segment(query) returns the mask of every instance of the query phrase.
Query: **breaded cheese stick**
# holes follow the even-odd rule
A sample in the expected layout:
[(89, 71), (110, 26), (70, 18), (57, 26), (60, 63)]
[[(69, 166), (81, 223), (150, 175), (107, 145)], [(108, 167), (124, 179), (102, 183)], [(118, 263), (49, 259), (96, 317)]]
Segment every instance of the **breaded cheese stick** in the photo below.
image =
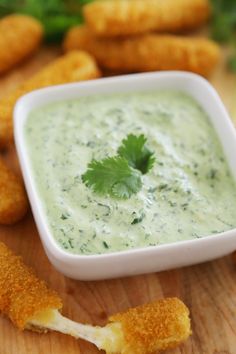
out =
[(182, 301), (177, 298), (167, 298), (134, 308), (132, 308), (125, 312), (110, 317), (111, 324), (119, 323), (121, 326), (124, 338), (123, 350), (122, 353), (133, 353), (137, 354), (148, 353), (164, 350), (176, 347), (188, 338), (191, 333), (190, 321), (189, 316), (189, 311)]
[(191, 333), (189, 314), (187, 307), (178, 298), (168, 298), (134, 308), (131, 308), (124, 312), (110, 317), (108, 324), (104, 327), (97, 327), (76, 323), (64, 317), (57, 311), (51, 312), (51, 315), (31, 319), (31, 325), (41, 328), (45, 328), (54, 330), (80, 338), (84, 339), (93, 343), (100, 349), (104, 350), (109, 354), (115, 353), (130, 354), (140, 354), (151, 353), (155, 351), (160, 351), (176, 347), (188, 338)]
[(73, 51), (57, 59), (48, 65), (31, 78), (24, 83), (14, 91), (4, 98), (0, 100), (0, 148), (8, 145), (13, 139), (13, 129), (12, 114), (14, 106), (18, 98), (27, 93), (33, 90), (48, 86), (93, 79), (100, 77), (100, 72), (93, 58), (88, 53), (77, 51)]
[(11, 319), (11, 320), (19, 329), (23, 329), (27, 326), (28, 320), (44, 310), (55, 309), (59, 309), (63, 306), (61, 300), (55, 292), (47, 288), (46, 284), (37, 278), (31, 269), (24, 264), (21, 258), (13, 254), (12, 252), (4, 243), (0, 242), (0, 311)]
[(62, 306), (61, 300), (55, 292), (47, 288), (44, 282), (40, 280), (34, 275), (33, 271), (24, 264), (21, 258), (14, 255), (4, 244), (0, 242), (0, 311), (7, 315), (18, 328), (23, 329), (25, 328), (45, 330), (49, 329), (54, 330), (71, 335), (77, 338), (82, 338), (95, 344), (99, 349), (103, 349), (110, 354), (114, 353), (131, 354), (141, 354), (150, 353), (156, 350), (163, 350), (175, 347), (187, 339), (191, 332), (189, 315), (189, 311), (185, 305), (177, 298), (168, 298), (134, 308), (128, 310), (110, 317), (108, 324), (104, 327), (94, 327), (90, 325), (76, 323), (61, 315), (58, 311)]
[(83, 10), (86, 23), (95, 35), (105, 37), (132, 35), (153, 31), (164, 32), (170, 32), (195, 28), (206, 22), (210, 14), (210, 6), (208, 0), (118, 0), (99, 0), (86, 5)]
[(89, 29), (85, 26), (76, 26), (68, 32), (64, 40), (63, 46), (65, 51), (77, 49), (85, 50), (95, 57), (98, 63), (104, 68), (121, 72), (135, 72), (165, 70), (184, 70), (194, 72), (207, 77), (215, 67), (219, 59), (220, 53), (219, 46), (214, 42), (210, 40), (202, 38), (193, 38), (170, 35), (147, 34), (125, 39), (114, 40), (104, 39), (98, 39), (92, 35)]
[(32, 17), (24, 15), (15, 14), (4, 17), (0, 21), (0, 74), (5, 72), (13, 67), (32, 54), (39, 46), (41, 42), (43, 35), (43, 28), (39, 21), (38, 21)]
[(28, 207), (28, 203), (26, 194), (22, 183), (6, 165), (4, 161), (0, 158), (0, 224), (12, 224), (18, 221), (26, 214)]

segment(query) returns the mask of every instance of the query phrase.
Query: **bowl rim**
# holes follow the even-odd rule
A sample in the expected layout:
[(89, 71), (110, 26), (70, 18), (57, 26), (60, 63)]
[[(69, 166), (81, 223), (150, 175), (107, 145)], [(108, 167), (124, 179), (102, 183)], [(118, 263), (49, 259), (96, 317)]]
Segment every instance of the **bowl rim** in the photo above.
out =
[[(36, 184), (32, 182), (33, 176), (26, 153), (26, 143), (24, 146), (23, 129), (24, 123), (32, 110), (39, 107), (58, 100), (58, 98), (63, 96), (63, 100), (70, 99), (67, 97), (75, 98), (75, 92), (78, 98), (82, 90), (88, 90), (92, 87), (97, 90), (105, 85), (125, 85), (129, 82), (138, 82), (144, 80), (148, 82), (150, 80), (185, 80), (190, 81), (193, 85), (197, 85), (208, 93), (215, 101), (228, 129), (231, 130), (236, 142), (236, 134), (234, 126), (219, 96), (214, 88), (209, 84), (207, 80), (196, 74), (184, 72), (172, 71), (165, 72), (134, 74), (91, 80), (85, 82), (73, 83), (49, 87), (33, 91), (21, 97), (17, 102), (14, 109), (14, 135), (16, 147), (25, 184), (36, 223), (40, 236), (42, 242), (48, 252), (57, 260), (70, 261), (86, 260), (86, 262), (92, 260), (109, 260), (119, 257), (119, 259), (135, 256), (140, 256), (144, 253), (151, 255), (154, 253), (156, 255), (174, 248), (178, 251), (183, 248), (188, 248), (193, 246), (202, 244), (203, 247), (220, 240), (224, 237), (225, 241), (226, 239), (235, 236), (236, 228), (217, 234), (208, 235), (198, 239), (192, 239), (153, 246), (149, 246), (101, 254), (86, 255), (69, 253), (58, 244), (47, 226), (46, 218), (43, 215), (40, 205), (40, 196), (36, 189)], [(88, 93), (82, 96), (91, 96)], [(121, 92), (118, 88), (115, 92)], [(138, 92), (134, 88), (132, 92)], [(46, 100), (48, 102), (43, 104)], [(192, 96), (190, 91), (189, 95)]]

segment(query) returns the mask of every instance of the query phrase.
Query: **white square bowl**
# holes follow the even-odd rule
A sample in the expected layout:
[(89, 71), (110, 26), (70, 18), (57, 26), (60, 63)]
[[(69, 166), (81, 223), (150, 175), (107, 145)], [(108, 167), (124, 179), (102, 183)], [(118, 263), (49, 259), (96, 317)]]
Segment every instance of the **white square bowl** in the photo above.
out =
[(204, 79), (197, 75), (183, 72), (161, 72), (159, 73), (149, 73), (116, 77), (51, 87), (39, 90), (26, 95), (17, 102), (14, 112), (14, 125), (15, 141), (26, 187), (34, 216), (43, 245), (49, 260), (59, 271), (72, 278), (84, 280), (94, 280), (118, 277), (165, 270), (202, 262), (225, 255), (236, 249), (236, 229), (202, 238), (150, 247), (141, 248), (101, 255), (76, 255), (66, 252), (57, 244), (48, 227), (41, 204), (31, 169), (23, 132), (25, 122), (31, 111), (48, 103), (98, 94), (146, 91), (164, 89), (175, 89), (186, 93), (195, 99), (207, 113), (213, 124), (221, 142), (229, 165), (234, 177), (236, 177), (236, 135), (234, 127), (222, 102), (213, 87)]

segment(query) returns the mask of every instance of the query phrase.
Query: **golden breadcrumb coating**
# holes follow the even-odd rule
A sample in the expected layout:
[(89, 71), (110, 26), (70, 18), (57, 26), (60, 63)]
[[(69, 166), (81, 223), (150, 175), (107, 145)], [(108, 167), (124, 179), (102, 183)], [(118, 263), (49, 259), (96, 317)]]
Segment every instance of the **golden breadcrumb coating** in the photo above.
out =
[(163, 70), (184, 70), (194, 72), (207, 77), (215, 67), (219, 60), (220, 54), (219, 46), (213, 41), (203, 38), (194, 38), (171, 35), (148, 34), (116, 40), (106, 39), (99, 39), (93, 36), (90, 31), (86, 26), (75, 26), (66, 35), (63, 45), (65, 51), (77, 49), (85, 50), (95, 57), (98, 63), (104, 68), (121, 72), (137, 72)]
[(38, 21), (32, 17), (24, 15), (13, 14), (5, 17), (0, 20), (0, 74), (10, 69), (32, 54), (39, 46), (41, 42), (43, 35), (43, 28), (39, 21)]
[(155, 351), (164, 350), (176, 347), (189, 337), (191, 333), (189, 311), (185, 304), (177, 298), (168, 298), (134, 308), (129, 309), (125, 312), (110, 317), (109, 319), (112, 323), (117, 322), (121, 323), (125, 340), (125, 346), (123, 354), (136, 354), (151, 353)]
[(210, 6), (208, 0), (119, 0), (106, 0), (104, 1), (96, 1), (86, 5), (83, 11), (86, 22), (92, 32), (98, 36), (110, 37), (119, 36), (139, 34), (151, 31), (166, 32), (170, 32), (195, 28), (206, 22), (210, 14)]
[(12, 224), (18, 221), (26, 214), (28, 207), (28, 203), (26, 194), (24, 189), (23, 184), (19, 178), (6, 166), (4, 161), (0, 159), (0, 224)]
[(93, 58), (88, 53), (77, 51), (73, 51), (55, 60), (31, 78), (25, 82), (13, 92), (4, 98), (0, 100), (0, 147), (6, 147), (13, 139), (13, 133), (12, 114), (14, 106), (18, 98), (27, 93), (33, 90), (48, 86), (93, 79), (100, 77), (100, 72)]
[(0, 311), (9, 317), (14, 324), (20, 329), (24, 329), (28, 321), (39, 312), (49, 309), (60, 309), (62, 306), (62, 302), (58, 295), (52, 290), (48, 289), (44, 281), (38, 279), (30, 268), (29, 268), (23, 263), (22, 258), (15, 255), (7, 247), (4, 243), (0, 242)]

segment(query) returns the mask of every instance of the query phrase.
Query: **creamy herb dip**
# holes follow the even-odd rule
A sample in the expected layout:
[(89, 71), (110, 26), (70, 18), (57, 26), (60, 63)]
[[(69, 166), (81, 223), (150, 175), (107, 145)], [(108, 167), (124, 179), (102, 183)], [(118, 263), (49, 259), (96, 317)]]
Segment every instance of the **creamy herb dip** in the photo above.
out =
[[(61, 247), (71, 253), (87, 254), (97, 254), (199, 238), (232, 229), (236, 226), (236, 184), (230, 172), (219, 140), (205, 112), (191, 97), (176, 91), (157, 91), (157, 92), (108, 95), (80, 98), (75, 100), (53, 103), (32, 112), (25, 124), (25, 137), (37, 188), (48, 224), (54, 237)], [(143, 186), (141, 191), (127, 200), (118, 200), (98, 195), (83, 184), (81, 177), (92, 158), (100, 160), (107, 156), (114, 156), (122, 141), (129, 133), (144, 134), (147, 138), (149, 148), (155, 152), (156, 164), (148, 174), (142, 176)]]

